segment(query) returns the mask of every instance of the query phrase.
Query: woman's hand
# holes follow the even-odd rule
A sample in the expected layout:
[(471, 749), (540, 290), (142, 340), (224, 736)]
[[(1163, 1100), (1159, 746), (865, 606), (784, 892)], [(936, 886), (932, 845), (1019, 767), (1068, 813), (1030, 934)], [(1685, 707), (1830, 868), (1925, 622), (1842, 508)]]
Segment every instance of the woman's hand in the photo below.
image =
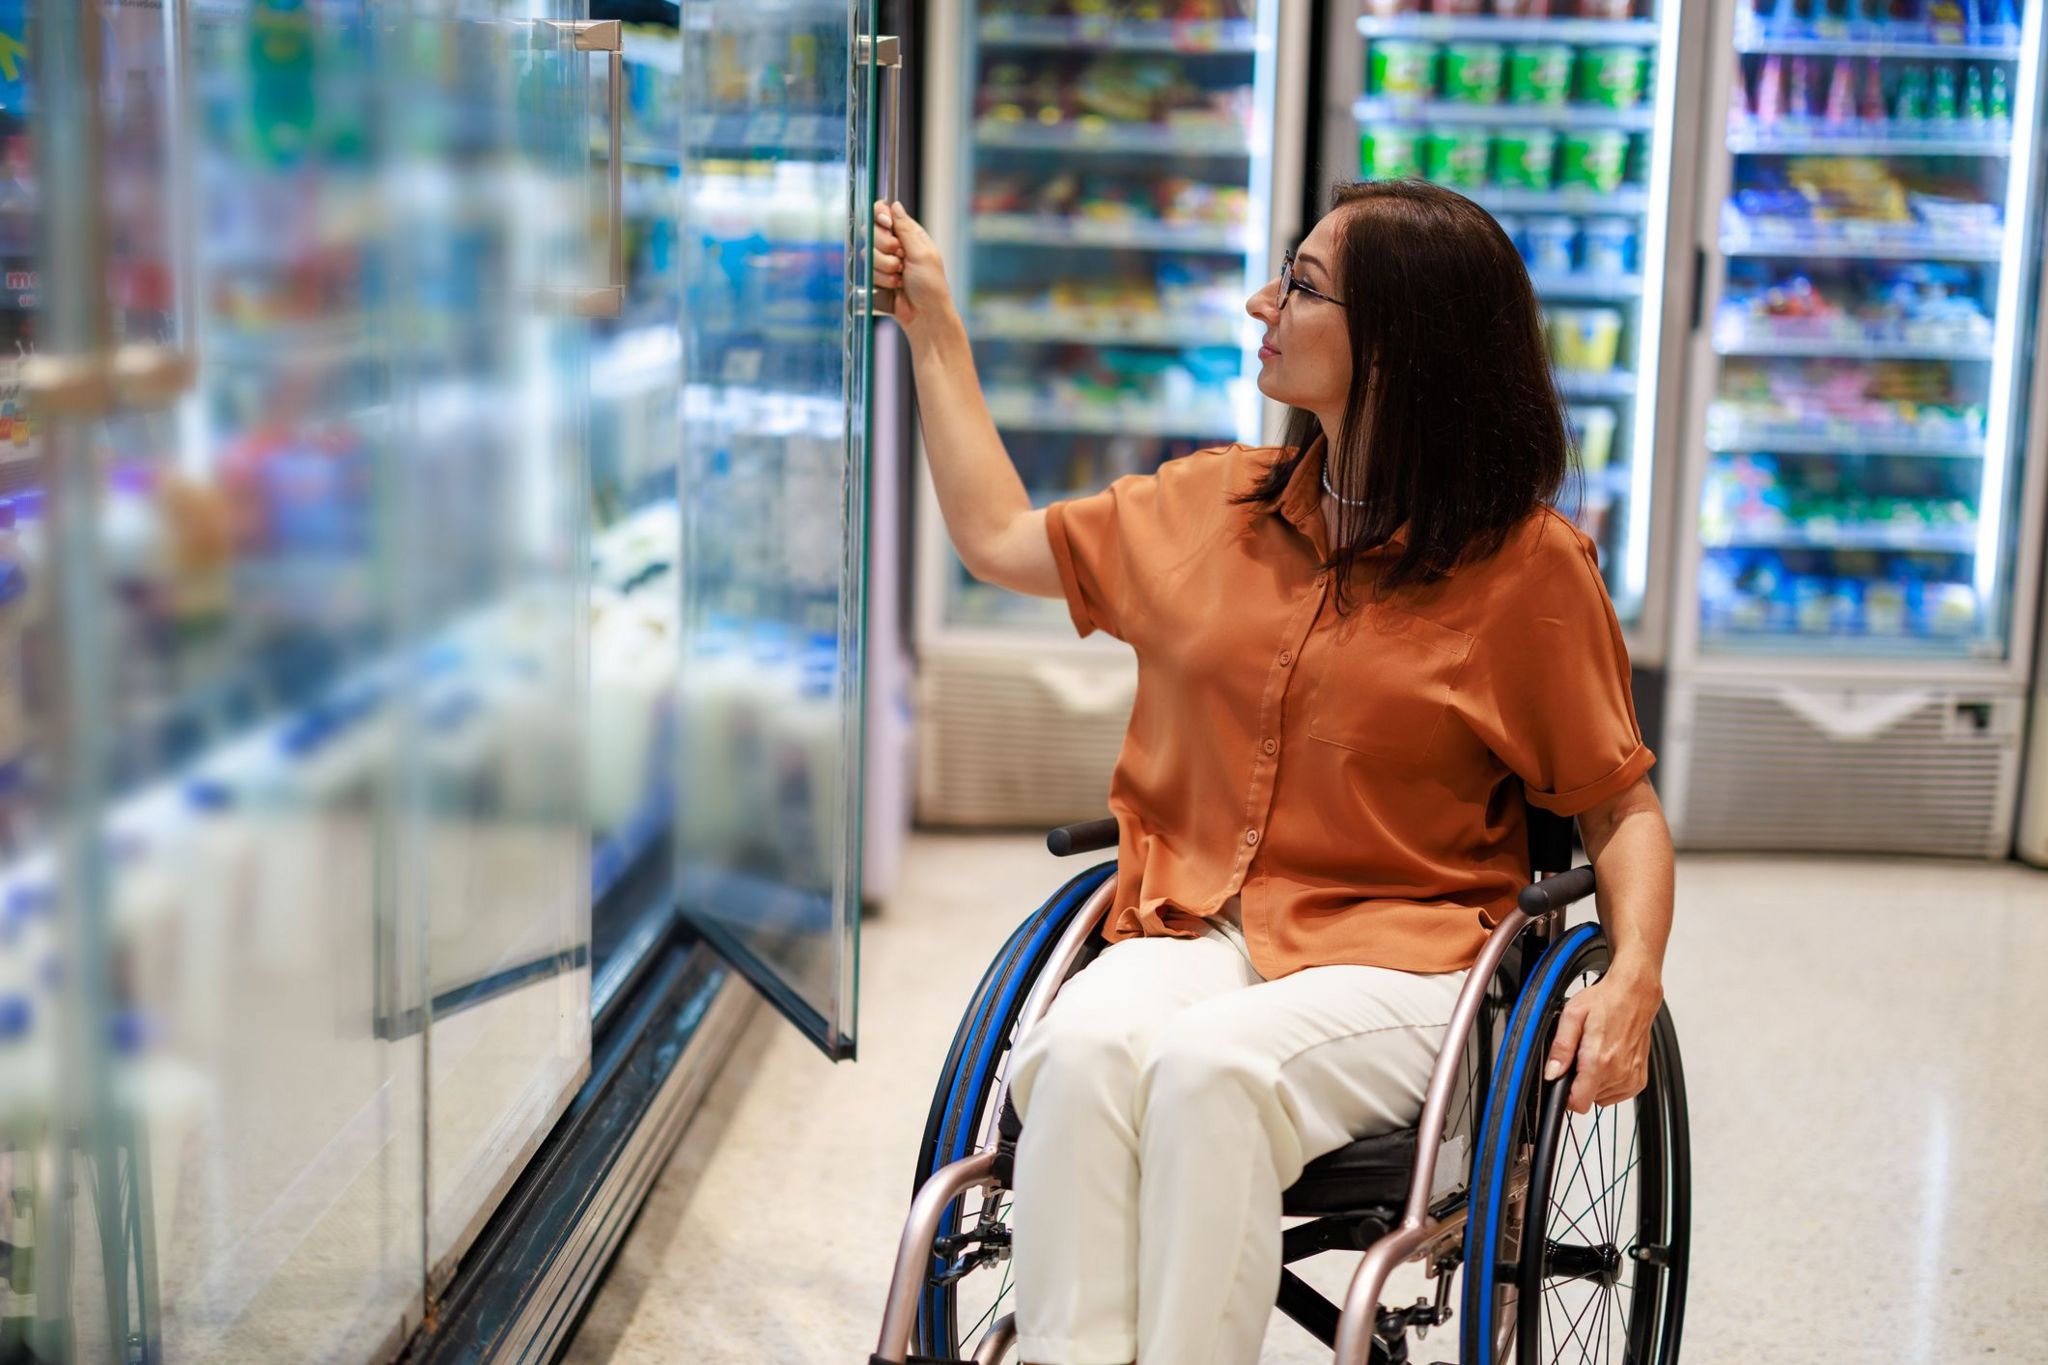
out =
[(894, 318), (915, 341), (925, 325), (950, 313), (953, 305), (942, 256), (925, 229), (905, 211), (901, 203), (887, 204), (876, 201), (873, 249), (873, 285), (877, 288), (894, 288), (898, 294)]
[(1612, 1105), (1631, 1098), (1646, 1088), (1650, 1029), (1664, 998), (1659, 977), (1653, 969), (1618, 963), (1603, 978), (1567, 1001), (1543, 1073), (1545, 1081), (1555, 1080), (1576, 1062), (1576, 1072), (1566, 1103), (1572, 1111), (1584, 1114), (1594, 1105)]

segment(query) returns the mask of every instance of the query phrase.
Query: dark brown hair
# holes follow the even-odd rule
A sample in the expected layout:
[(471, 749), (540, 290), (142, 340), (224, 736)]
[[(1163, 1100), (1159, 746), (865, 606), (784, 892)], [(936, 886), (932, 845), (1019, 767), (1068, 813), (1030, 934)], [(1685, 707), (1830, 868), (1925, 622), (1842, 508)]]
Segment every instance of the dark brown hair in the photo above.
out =
[[(1396, 180), (1340, 185), (1333, 194), (1333, 211), (1342, 211), (1340, 255), (1331, 266), (1344, 309), (1355, 363), (1344, 410), (1342, 443), (1326, 451), (1326, 469), (1338, 494), (1363, 505), (1340, 504), (1329, 569), (1337, 575), (1343, 605), (1356, 562), (1406, 527), (1406, 539), (1377, 576), (1379, 592), (1437, 581), (1462, 562), (1484, 559), (1499, 549), (1510, 529), (1561, 491), (1574, 461), (1563, 406), (1553, 378), (1533, 290), (1518, 251), (1490, 215), (1466, 197), (1423, 181)], [(1273, 510), (1308, 445), (1324, 432), (1315, 413), (1291, 409), (1284, 443), (1291, 448), (1240, 501)]]

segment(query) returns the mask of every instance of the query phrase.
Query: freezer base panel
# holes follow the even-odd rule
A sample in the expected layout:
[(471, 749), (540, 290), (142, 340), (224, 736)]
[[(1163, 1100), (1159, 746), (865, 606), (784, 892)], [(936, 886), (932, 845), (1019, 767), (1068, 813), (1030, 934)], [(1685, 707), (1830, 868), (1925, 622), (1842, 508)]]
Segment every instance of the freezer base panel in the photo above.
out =
[(1681, 849), (1914, 854), (1997, 859), (2011, 852), (2026, 698), (2015, 688), (1899, 687), (1874, 680), (1729, 682), (1687, 677), (1681, 671), (1672, 681), (1661, 790), (1675, 838)]

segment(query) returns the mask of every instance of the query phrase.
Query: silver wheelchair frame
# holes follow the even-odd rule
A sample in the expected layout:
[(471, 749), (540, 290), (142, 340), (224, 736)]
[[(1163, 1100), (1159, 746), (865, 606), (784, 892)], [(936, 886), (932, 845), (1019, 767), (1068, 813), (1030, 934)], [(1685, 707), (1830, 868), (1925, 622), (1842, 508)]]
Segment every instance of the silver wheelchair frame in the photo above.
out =
[[(1370, 1365), (1382, 1291), (1395, 1268), (1412, 1260), (1435, 1264), (1440, 1254), (1462, 1238), (1470, 1209), (1469, 1196), (1443, 1218), (1431, 1214), (1438, 1168), (1463, 1060), (1490, 985), (1523, 931), (1530, 930), (1540, 951), (1562, 935), (1567, 907), (1596, 893), (1592, 866), (1571, 867), (1571, 821), (1531, 809), (1531, 843), (1536, 867), (1570, 868), (1548, 875), (1539, 869), (1512, 909), (1489, 933), (1459, 995), (1446, 1034), (1459, 1041), (1438, 1053), (1417, 1125), (1416, 1156), (1401, 1217), (1394, 1227), (1367, 1247), (1342, 1303), (1334, 1365)], [(997, 1141), (992, 1138), (970, 1155), (931, 1174), (914, 1198), (899, 1245), (878, 1341), (869, 1365), (903, 1365), (908, 1359), (919, 1295), (945, 1209), (969, 1190), (997, 1186)], [(1014, 1041), (1044, 1017), (1108, 912), (1116, 888), (1114, 877), (1097, 888), (1070, 922), (1028, 995), (1010, 1035)], [(971, 1356), (975, 1365), (997, 1365), (1015, 1342), (1014, 1313), (995, 1320)], [(1113, 821), (1056, 830), (1047, 842), (1057, 856), (1098, 848), (1105, 823), (1113, 846)], [(1529, 1175), (1523, 1158), (1510, 1178), (1512, 1221), (1523, 1223)], [(1438, 1275), (1436, 1321), (1446, 1320), (1452, 1273)], [(1510, 1310), (1497, 1329), (1501, 1347), (1514, 1339), (1515, 1318)], [(991, 1113), (1002, 1114), (1008, 1099), (1007, 1074), (993, 1096)]]

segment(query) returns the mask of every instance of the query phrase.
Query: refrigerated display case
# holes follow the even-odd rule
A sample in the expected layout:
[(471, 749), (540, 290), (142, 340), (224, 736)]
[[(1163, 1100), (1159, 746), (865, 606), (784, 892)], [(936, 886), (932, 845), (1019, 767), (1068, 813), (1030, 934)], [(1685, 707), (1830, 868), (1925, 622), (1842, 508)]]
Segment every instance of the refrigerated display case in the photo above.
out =
[[(934, 15), (934, 74), (925, 131), (932, 172), (922, 214), (945, 253), (995, 422), (1035, 504), (1089, 492), (1204, 447), (1260, 439), (1269, 417), (1254, 380), (1259, 328), (1243, 311), (1244, 299), (1271, 277), (1297, 223), (1301, 121), (1281, 115), (1276, 86), (1288, 46), (1306, 42), (1303, 7), (1270, 0), (1084, 5), (1038, 0), (980, 0)], [(923, 738), (919, 756), (918, 809), (924, 821), (970, 824), (1055, 822), (1099, 814), (1135, 684), (1135, 666), (1121, 647), (1074, 639), (1062, 604), (1001, 591), (972, 579), (952, 550), (927, 478), (921, 503), (917, 604)]]
[(1735, 3), (1718, 10), (1715, 96), (1708, 113), (1724, 150), (1705, 161), (1700, 234), (1706, 266), (1702, 324), (1695, 343), (1667, 799), (1679, 838), (1693, 846), (1844, 848), (2004, 856), (2010, 848), (2038, 574), (2041, 508), (2040, 397), (2030, 362), (2038, 347), (2042, 23), (2038, 5), (1952, 0), (1908, 7)]
[(1521, 251), (1542, 308), (1545, 335), (1583, 470), (1558, 503), (1595, 542), (1607, 585), (1638, 669), (1663, 663), (1668, 555), (1662, 534), (1674, 482), (1658, 457), (1676, 444), (1690, 267), (1688, 163), (1696, 136), (1689, 110), (1700, 80), (1697, 36), (1704, 31), (1704, 5), (1670, 0), (1430, 0), (1375, 0), (1362, 8), (1335, 5), (1326, 83), (1326, 180), (1420, 177), (1456, 190), (1489, 209)]

